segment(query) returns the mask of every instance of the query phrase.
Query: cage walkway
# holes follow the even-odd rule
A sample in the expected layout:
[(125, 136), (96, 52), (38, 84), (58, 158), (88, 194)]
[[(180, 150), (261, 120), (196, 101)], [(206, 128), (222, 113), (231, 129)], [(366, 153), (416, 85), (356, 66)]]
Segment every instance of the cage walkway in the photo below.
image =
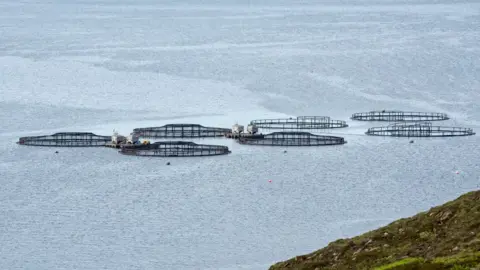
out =
[(448, 115), (444, 113), (424, 112), (414, 112), (392, 111), (388, 111), (382, 110), (384, 111), (375, 111), (359, 113), (356, 113), (351, 116), (351, 120), (366, 121), (384, 121), (397, 122), (412, 121), (416, 122), (421, 121), (441, 121), (449, 119)]
[(194, 138), (217, 137), (221, 137), (232, 130), (225, 128), (209, 127), (205, 127), (201, 125), (197, 124), (169, 124), (159, 127), (134, 128), (133, 133), (141, 137), (146, 138)]
[(145, 156), (168, 157), (189, 157), (208, 156), (225, 155), (231, 153), (227, 146), (217, 145), (197, 144), (192, 142), (184, 141), (165, 141), (161, 142), (156, 142), (152, 144), (128, 145), (123, 146), (119, 152), (126, 155)]
[(398, 123), (387, 126), (381, 127), (375, 127), (369, 128), (365, 134), (375, 136), (381, 136), (404, 137), (442, 137), (465, 136), (471, 136), (475, 134), (471, 128), (456, 127), (438, 126), (434, 126), (429, 122), (418, 122), (416, 123)]
[(308, 130), (321, 129), (326, 129), (341, 128), (348, 127), (345, 121), (337, 120), (333, 120), (326, 116), (300, 116), (296, 118), (272, 119), (263, 119), (253, 120), (249, 123), (259, 128), (270, 129), (293, 130), (300, 130), (304, 129)]
[(70, 147), (97, 147), (104, 146), (111, 140), (111, 136), (105, 136), (97, 135), (93, 133), (85, 132), (63, 132), (59, 133), (56, 133), (52, 135), (38, 136), (21, 137), (17, 143), (17, 144), (22, 145), (35, 146)]
[(274, 133), (267, 134), (260, 138), (241, 137), (237, 140), (240, 144), (251, 145), (278, 146), (315, 146), (338, 145), (345, 144), (346, 142), (343, 137), (329, 136), (321, 135), (317, 135), (306, 132), (272, 132)]

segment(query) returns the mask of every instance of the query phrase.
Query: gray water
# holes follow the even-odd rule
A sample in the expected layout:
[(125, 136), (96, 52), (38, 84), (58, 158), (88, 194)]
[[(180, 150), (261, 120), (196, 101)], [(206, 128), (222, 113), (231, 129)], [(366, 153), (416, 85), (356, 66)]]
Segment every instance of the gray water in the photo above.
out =
[(199, 123), (204, 125), (229, 127), (235, 123), (246, 124), (252, 119), (304, 115), (326, 115), (346, 121), (352, 113), (380, 109), (391, 109), (446, 112), (453, 118), (438, 125), (472, 127), (478, 132), (480, 125), (480, 45), (480, 5), (474, 1), (262, 1), (253, 5), (238, 1), (176, 1), (175, 5), (162, 1), (24, 1), (2, 0), (0, 4), (0, 253), (0, 269), (267, 269), (272, 263), (315, 250), (338, 238), (350, 237), (445, 202), (480, 186), (479, 137), (416, 139), (412, 145), (407, 138), (377, 138), (362, 135), (368, 127), (383, 124), (348, 121), (350, 128), (325, 132), (344, 136), (349, 143), (341, 146), (310, 148), (285, 148), (244, 146), (227, 139), (200, 140), (196, 142), (223, 144), (231, 147), (232, 155), (216, 157), (171, 159), (122, 156), (112, 149), (75, 149), (22, 147), (15, 144), (19, 136), (49, 134), (59, 131), (89, 131), (109, 136), (114, 128), (127, 135), (133, 128), (172, 123)]

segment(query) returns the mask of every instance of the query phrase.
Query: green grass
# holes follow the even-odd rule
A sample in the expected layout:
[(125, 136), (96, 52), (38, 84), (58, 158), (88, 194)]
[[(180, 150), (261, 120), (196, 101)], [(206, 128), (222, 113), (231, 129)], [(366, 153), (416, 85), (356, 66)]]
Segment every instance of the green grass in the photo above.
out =
[[(467, 268), (465, 269), (470, 269), (479, 265), (480, 263), (480, 252), (474, 252), (472, 253), (461, 253), (453, 256), (445, 257), (441, 257), (433, 259), (432, 262), (436, 264), (441, 264), (447, 267), (452, 267), (452, 269), (460, 269)], [(459, 267), (463, 267), (463, 268), (457, 268)]]
[(435, 258), (431, 260), (426, 260), (422, 258), (406, 258), (399, 261), (378, 267), (374, 268), (374, 270), (401, 270), (406, 269), (440, 269), (463, 270), (469, 270), (474, 267), (479, 266), (480, 262), (480, 252), (475, 252), (471, 253), (463, 253), (452, 256), (442, 257)]
[(422, 258), (407, 258), (390, 264), (379, 267), (374, 268), (374, 270), (388, 270), (404, 268), (406, 269), (408, 269), (404, 267), (413, 267), (414, 265), (418, 265), (423, 264), (425, 260)]

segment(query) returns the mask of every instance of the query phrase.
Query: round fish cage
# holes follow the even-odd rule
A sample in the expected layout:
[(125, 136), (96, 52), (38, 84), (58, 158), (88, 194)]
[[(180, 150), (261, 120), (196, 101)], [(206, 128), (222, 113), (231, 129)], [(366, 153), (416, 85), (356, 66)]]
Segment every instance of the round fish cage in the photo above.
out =
[(337, 120), (333, 120), (326, 116), (300, 116), (296, 118), (280, 119), (265, 119), (253, 120), (249, 123), (259, 128), (270, 129), (295, 130), (308, 129), (306, 130), (322, 129), (343, 128), (348, 126), (345, 121)]
[(184, 141), (164, 141), (160, 142), (156, 142), (152, 144), (128, 145), (123, 146), (119, 152), (126, 155), (143, 156), (170, 157), (189, 157), (208, 156), (225, 155), (231, 153), (227, 146), (217, 145), (196, 144), (196, 143)]
[(317, 135), (306, 132), (272, 132), (274, 133), (267, 134), (260, 137), (241, 137), (237, 140), (240, 144), (253, 145), (278, 146), (315, 146), (338, 145), (345, 144), (346, 142), (343, 137)]
[(449, 119), (448, 115), (444, 113), (422, 112), (414, 112), (392, 111), (388, 111), (385, 110), (381, 111), (375, 111), (360, 113), (356, 113), (351, 116), (351, 120), (366, 121), (380, 121), (399, 122), (412, 121), (410, 122), (427, 121), (441, 121)]
[(369, 128), (365, 134), (369, 135), (378, 136), (406, 137), (441, 137), (464, 136), (468, 136), (475, 135), (472, 129), (468, 128), (456, 127), (434, 126), (429, 122), (417, 122), (413, 123), (398, 123), (383, 127), (375, 127)]
[(21, 137), (17, 143), (18, 145), (39, 146), (64, 147), (97, 147), (104, 146), (111, 140), (111, 136), (103, 136), (85, 132), (64, 132), (60, 133), (56, 133), (52, 135), (38, 136), (25, 137)]
[(205, 127), (201, 125), (197, 124), (170, 124), (159, 127), (136, 128), (132, 131), (137, 136), (145, 138), (193, 138), (216, 137), (221, 137), (230, 132), (230, 129), (213, 127)]

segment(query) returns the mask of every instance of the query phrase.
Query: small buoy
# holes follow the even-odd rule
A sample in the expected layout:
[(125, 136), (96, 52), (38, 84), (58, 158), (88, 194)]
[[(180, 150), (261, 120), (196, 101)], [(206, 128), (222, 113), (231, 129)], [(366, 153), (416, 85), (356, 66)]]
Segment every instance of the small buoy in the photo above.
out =
[(167, 162), (166, 165), (170, 165), (170, 162)]
[(273, 180), (269, 180), (267, 181), (271, 183), (272, 181)]
[(287, 153), (287, 150), (284, 150), (284, 153)]
[(57, 154), (60, 152), (56, 151), (54, 152)]
[(410, 143), (414, 143), (414, 140), (410, 140)]
[(454, 173), (459, 174), (459, 171), (458, 170)]

